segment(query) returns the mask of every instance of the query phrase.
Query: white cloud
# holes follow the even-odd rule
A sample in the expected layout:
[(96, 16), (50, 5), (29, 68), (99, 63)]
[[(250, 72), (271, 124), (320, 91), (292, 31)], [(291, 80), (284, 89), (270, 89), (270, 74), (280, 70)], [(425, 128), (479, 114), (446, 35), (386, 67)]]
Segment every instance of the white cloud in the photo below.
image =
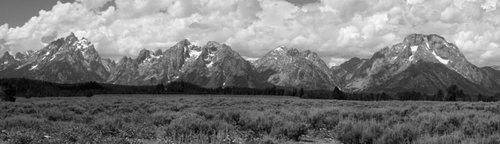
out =
[(4, 24), (0, 26), (0, 39), (3, 39), (7, 37), (8, 28), (8, 24)]
[(463, 53), (466, 53), (469, 60), (474, 63), (480, 63), (484, 65), (498, 65), (499, 61), (500, 54), (498, 41), (500, 32), (493, 33), (488, 31), (484, 32), (478, 33), (474, 31), (462, 31), (455, 35), (455, 40), (458, 47), (460, 47)]
[(23, 26), (18, 28), (10, 28), (6, 25), (0, 26), (0, 39), (5, 39), (5, 45), (14, 51), (23, 51), (29, 49), (39, 49), (44, 45), (40, 40), (64, 36), (70, 32), (75, 32), (78, 37), (87, 37), (93, 42), (100, 53), (105, 57), (135, 56), (140, 49), (166, 48), (185, 38), (200, 44), (213, 40), (226, 43), (246, 57), (260, 57), (276, 46), (283, 45), (316, 51), (331, 65), (353, 57), (368, 57), (381, 48), (398, 42), (411, 33), (434, 33), (442, 35), (450, 41), (455, 42), (472, 62), (479, 65), (500, 65), (500, 56), (498, 48), (500, 36), (500, 11), (496, 9), (498, 0), (442, 0), (438, 1), (422, 0), (385, 0), (381, 1), (363, 0), (329, 0), (298, 6), (283, 0), (114, 0), (115, 6), (102, 9), (111, 0), (78, 0), (74, 3), (57, 3), (50, 11), (40, 11), (39, 15), (32, 18)]
[(496, 10), (497, 4), (497, 0), (486, 0), (482, 5), (481, 3), (481, 7), (487, 11), (492, 11)]
[(339, 31), (338, 38), (337, 37), (338, 46), (347, 46), (345, 45), (360, 43), (358, 42), (361, 36), (358, 29), (356, 27), (352, 26), (348, 26), (343, 28), (342, 27)]
[(10, 51), (10, 50), (6, 44), (6, 40), (5, 39), (7, 38), (8, 26), (9, 25), (5, 24), (0, 26), (0, 56), (2, 56), (6, 51)]
[(77, 2), (81, 2), (86, 8), (91, 9), (97, 9), (102, 7), (107, 3), (111, 1), (112, 0), (76, 0)]
[(411, 5), (414, 4), (420, 4), (424, 2), (424, 0), (407, 0), (407, 4)]

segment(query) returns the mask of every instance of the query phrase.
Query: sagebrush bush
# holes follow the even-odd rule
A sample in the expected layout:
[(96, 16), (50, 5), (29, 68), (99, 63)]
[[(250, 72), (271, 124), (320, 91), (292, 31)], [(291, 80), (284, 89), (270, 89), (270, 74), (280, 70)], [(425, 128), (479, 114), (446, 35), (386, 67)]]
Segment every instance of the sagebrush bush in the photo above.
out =
[(405, 123), (403, 124), (398, 124), (394, 126), (391, 128), (386, 129), (382, 135), (376, 142), (376, 143), (381, 144), (394, 144), (411, 143), (415, 141), (419, 136), (419, 132), (417, 127), (415, 127), (413, 123)]
[(172, 121), (178, 117), (178, 114), (174, 112), (166, 111), (162, 111), (160, 112), (156, 112), (151, 114), (151, 118), (150, 118), (152, 122), (155, 126), (162, 126), (169, 125)]
[(25, 129), (35, 129), (39, 128), (43, 125), (47, 123), (44, 122), (46, 122), (45, 120), (29, 116), (30, 115), (20, 115), (16, 116), (8, 117), (2, 120), (0, 120), (0, 129), (20, 128)]
[(64, 112), (56, 109), (46, 109), (48, 110), (44, 111), (44, 116), (50, 121), (72, 121), (74, 119), (75, 115), (74, 113), (68, 111)]
[(305, 123), (297, 123), (288, 121), (283, 124), (279, 126), (275, 126), (273, 127), (271, 132), (271, 136), (279, 137), (293, 140), (298, 141), (301, 136), (306, 134), (308, 129), (309, 129), (309, 125)]
[(339, 122), (340, 118), (339, 117), (336, 113), (328, 112), (320, 112), (310, 116), (309, 122), (312, 128), (319, 129), (324, 128), (328, 129), (332, 129), (336, 127)]

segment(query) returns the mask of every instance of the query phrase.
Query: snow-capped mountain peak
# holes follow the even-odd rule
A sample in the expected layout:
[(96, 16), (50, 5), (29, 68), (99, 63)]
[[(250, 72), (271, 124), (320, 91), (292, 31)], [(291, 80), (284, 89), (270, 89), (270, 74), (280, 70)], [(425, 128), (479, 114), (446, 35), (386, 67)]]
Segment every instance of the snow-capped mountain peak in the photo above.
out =
[[(340, 78), (341, 84), (346, 90), (357, 91), (361, 91), (376, 87), (379, 87), (393, 83), (398, 83), (402, 79), (406, 79), (410, 76), (415, 76), (416, 71), (421, 71), (428, 74), (423, 76), (417, 77), (421, 83), (425, 83), (417, 86), (424, 87), (428, 93), (436, 90), (436, 87), (443, 88), (450, 83), (461, 81), (461, 83), (467, 83), (467, 80), (475, 84), (469, 84), (469, 88), (476, 87), (472, 85), (480, 85), (484, 82), (486, 77), (479, 68), (467, 61), (465, 57), (455, 45), (446, 41), (443, 37), (433, 34), (428, 35), (422, 34), (411, 34), (405, 38), (402, 42), (389, 47), (384, 48), (374, 54), (371, 58), (360, 61), (350, 61), (350, 63), (346, 63), (333, 70), (333, 73)], [(416, 67), (436, 67), (433, 69), (416, 69)], [(448, 78), (440, 77), (446, 73)], [(442, 82), (433, 82), (439, 78)], [(457, 79), (457, 77), (461, 77), (466, 80)], [(427, 84), (435, 85), (434, 88)], [(448, 77), (455, 77), (452, 80)], [(390, 80), (396, 78), (400, 80)], [(392, 85), (391, 86), (396, 87), (399, 85)], [(434, 76), (433, 78), (428, 78)]]
[(77, 41), (76, 45), (76, 49), (78, 50), (85, 49), (91, 46), (93, 46), (93, 44), (84, 37), (83, 38)]
[(102, 59), (90, 41), (85, 38), (78, 39), (73, 33), (68, 36), (56, 40), (39, 50), (13, 54), (7, 53), (0, 57), (0, 77), (23, 77), (54, 82), (71, 83), (93, 81), (133, 85), (151, 85), (176, 81), (183, 81), (210, 88), (223, 87), (265, 87), (271, 85), (310, 89), (332, 89), (336, 86), (348, 91), (385, 91), (417, 90), (428, 93), (445, 88), (451, 84), (456, 84), (470, 91), (481, 91), (486, 89), (494, 89), (500, 87), (500, 72), (490, 68), (479, 68), (469, 62), (454, 44), (447, 42), (443, 37), (436, 35), (411, 34), (400, 43), (386, 47), (377, 52), (369, 59), (354, 58), (340, 65), (330, 69), (317, 53), (307, 50), (303, 51), (283, 46), (276, 47), (270, 51), (266, 55), (252, 63), (248, 62), (229, 46), (225, 44), (211, 41), (200, 47), (193, 44), (186, 39), (167, 49), (158, 49), (154, 52), (146, 49), (141, 50), (136, 58), (124, 57), (118, 62), (108, 59)]
[(7, 73), (3, 74), (13, 76), (20, 75), (24, 77), (49, 81), (54, 82), (61, 82), (70, 83), (86, 81), (101, 81), (107, 77), (109, 73), (103, 65), (100, 57), (91, 42), (84, 38), (79, 39), (71, 32), (67, 37), (58, 39), (50, 43), (43, 48), (34, 52), (32, 50), (25, 53), (17, 53), (15, 59), (17, 64)]
[(285, 46), (280, 46), (278, 47), (273, 50), (272, 51), (272, 52), (276, 52), (277, 53), (286, 51), (289, 49)]
[(190, 46), (185, 47), (185, 51), (187, 54), (186, 60), (184, 60), (188, 63), (191, 63), (198, 59), (200, 56), (202, 52), (201, 48), (193, 45), (188, 45)]
[[(255, 72), (250, 63), (246, 61), (242, 58), (227, 45), (212, 41), (202, 47), (191, 44), (188, 40), (183, 40), (163, 52), (158, 50), (154, 53), (148, 50), (142, 50), (139, 55), (134, 61), (128, 58), (124, 58), (116, 65), (116, 69), (111, 75), (107, 82), (121, 84), (138, 84), (136, 85), (149, 84), (166, 83), (174, 81), (183, 81), (211, 88), (224, 86), (234, 86), (249, 87), (264, 86), (259, 84), (255, 84), (254, 76)], [(148, 62), (148, 59), (156, 59), (155, 56), (159, 59)]]

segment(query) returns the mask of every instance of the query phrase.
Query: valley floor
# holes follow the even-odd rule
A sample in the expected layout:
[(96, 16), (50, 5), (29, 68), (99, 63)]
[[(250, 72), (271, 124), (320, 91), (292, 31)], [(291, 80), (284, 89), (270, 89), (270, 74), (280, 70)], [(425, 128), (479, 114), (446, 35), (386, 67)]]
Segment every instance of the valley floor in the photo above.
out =
[(416, 101), (383, 101), (375, 102), (301, 99), (293, 97), (248, 96), (170, 95), (101, 95), (96, 97), (60, 98), (34, 98), (28, 99), (20, 98), (14, 103), (0, 102), (0, 143), (142, 143), (344, 143), (348, 144), (367, 143), (395, 144), (400, 143), (435, 144), (448, 143), (452, 144), (461, 143), (500, 143), (500, 103), (472, 102), (438, 102)]

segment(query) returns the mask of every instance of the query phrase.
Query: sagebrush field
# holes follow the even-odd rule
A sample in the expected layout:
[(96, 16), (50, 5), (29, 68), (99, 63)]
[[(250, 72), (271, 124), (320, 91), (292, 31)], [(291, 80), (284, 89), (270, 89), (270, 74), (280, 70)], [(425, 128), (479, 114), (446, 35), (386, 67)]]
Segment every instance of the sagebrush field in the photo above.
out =
[(139, 143), (342, 143), (351, 144), (364, 143), (369, 144), (373, 143), (388, 144), (413, 143), (421, 144), (446, 143), (452, 144), (461, 143), (496, 144), (500, 143), (500, 103), (468, 102), (388, 101), (371, 102), (357, 101), (319, 100), (302, 99), (291, 97), (243, 96), (150, 95), (101, 95), (96, 97), (64, 98), (42, 98), (20, 99), (14, 103), (0, 102), (0, 143)]

